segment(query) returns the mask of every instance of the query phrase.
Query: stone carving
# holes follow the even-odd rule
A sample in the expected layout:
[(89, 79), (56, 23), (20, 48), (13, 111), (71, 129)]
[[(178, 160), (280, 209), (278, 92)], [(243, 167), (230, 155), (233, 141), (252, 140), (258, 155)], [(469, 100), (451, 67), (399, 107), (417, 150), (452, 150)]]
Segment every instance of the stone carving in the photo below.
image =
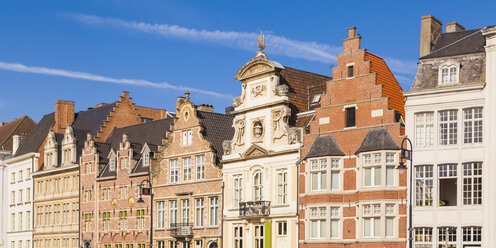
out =
[(288, 142), (290, 144), (302, 143), (302, 130), (301, 128), (293, 127), (289, 129), (289, 133)]
[(246, 83), (243, 83), (242, 86), (242, 92), (241, 96), (237, 97), (234, 97), (233, 100), (233, 107), (237, 107), (241, 105), (244, 101), (246, 96), (246, 85), (247, 87)]
[(226, 155), (230, 155), (231, 153), (231, 141), (229, 140), (224, 140), (222, 144), (223, 148), (223, 154)]
[(241, 146), (244, 145), (245, 133), (245, 118), (243, 117), (237, 116), (239, 117), (235, 117), (233, 121), (233, 126), (235, 130), (234, 136), (233, 139), (233, 144), (237, 146)]
[(264, 85), (258, 85), (254, 87), (253, 87), (251, 91), (251, 93), (253, 97), (257, 97), (263, 95), (266, 90), (266, 86)]
[(276, 95), (279, 96), (288, 96), (289, 92), (289, 87), (287, 85), (283, 84), (279, 85), (278, 85), (275, 90), (274, 89)]
[(273, 127), (273, 140), (279, 139), (288, 134), (288, 119), (290, 115), (291, 111), (289, 107), (285, 106), (275, 111), (274, 111), (272, 115)]

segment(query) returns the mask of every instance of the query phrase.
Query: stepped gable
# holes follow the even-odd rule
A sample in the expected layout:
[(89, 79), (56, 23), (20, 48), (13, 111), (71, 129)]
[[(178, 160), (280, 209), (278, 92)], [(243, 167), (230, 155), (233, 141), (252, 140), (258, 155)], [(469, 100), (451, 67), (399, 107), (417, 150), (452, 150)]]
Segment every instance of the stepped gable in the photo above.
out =
[(386, 128), (377, 128), (373, 129), (370, 129), (367, 133), (365, 137), (360, 146), (355, 153), (356, 154), (373, 151), (382, 150), (400, 150), (400, 147), (396, 143), (389, 132)]
[(344, 156), (345, 154), (341, 149), (340, 147), (332, 135), (327, 135), (323, 136), (318, 136), (314, 142), (310, 150), (303, 160), (305, 160), (309, 158), (319, 157), (334, 156)]
[(420, 58), (421, 59), (438, 58), (451, 56), (485, 52), (485, 39), (482, 34), (481, 29), (473, 29), (467, 30), (446, 33), (442, 33), (436, 42), (430, 53)]
[(44, 116), (40, 121), (32, 130), (30, 134), (23, 141), (18, 149), (15, 154), (15, 156), (20, 156), (32, 152), (37, 152), (42, 145), (50, 129), (55, 123), (55, 113), (51, 113)]
[(13, 141), (12, 136), (17, 135), (27, 136), (36, 125), (34, 121), (26, 115), (23, 116), (1, 126), (0, 127), (0, 150), (5, 150), (12, 151), (13, 145)]
[(99, 107), (90, 109), (85, 111), (82, 111), (76, 114), (76, 116), (73, 126), (72, 124), (73, 129), (88, 130), (86, 131), (91, 132), (92, 136), (96, 136), (97, 132), (104, 123), (107, 118), (115, 106), (115, 101), (114, 103), (108, 104), (99, 105)]
[(232, 126), (234, 116), (230, 115), (223, 114), (210, 112), (201, 111), (197, 111), (197, 116), (201, 119), (201, 123), (203, 127), (203, 137), (211, 142), (212, 146), (216, 153), (217, 164), (221, 164), (220, 160), (221, 161), (223, 153), (223, 149), (222, 144), (224, 140), (231, 140), (234, 134), (234, 129)]

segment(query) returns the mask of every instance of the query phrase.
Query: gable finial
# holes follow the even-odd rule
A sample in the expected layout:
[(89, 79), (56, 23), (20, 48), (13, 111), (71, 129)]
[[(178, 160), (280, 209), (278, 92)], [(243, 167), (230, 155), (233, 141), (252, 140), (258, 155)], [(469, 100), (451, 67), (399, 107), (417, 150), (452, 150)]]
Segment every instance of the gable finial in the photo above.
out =
[(265, 48), (265, 38), (262, 32), (261, 31), (258, 37), (258, 46), (260, 49), (260, 51), (263, 51)]
[(190, 94), (188, 90), (187, 89), (185, 93), (186, 99), (187, 100), (189, 100), (189, 96)]

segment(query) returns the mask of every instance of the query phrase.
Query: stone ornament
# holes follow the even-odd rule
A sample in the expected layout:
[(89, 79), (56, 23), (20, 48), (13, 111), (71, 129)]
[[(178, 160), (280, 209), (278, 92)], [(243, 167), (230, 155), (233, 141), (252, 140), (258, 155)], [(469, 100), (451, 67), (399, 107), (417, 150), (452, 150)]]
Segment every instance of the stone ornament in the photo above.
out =
[(246, 96), (246, 88), (247, 84), (245, 83), (243, 83), (242, 86), (242, 92), (241, 96), (235, 97), (233, 99), (233, 107), (237, 107), (243, 104), (244, 101)]
[(280, 139), (288, 134), (288, 119), (290, 115), (291, 111), (289, 107), (285, 106), (277, 110), (276, 110), (272, 113), (273, 129), (273, 140)]
[(133, 207), (135, 203), (134, 197), (133, 199), (132, 197), (128, 199), (130, 200), (128, 202), (130, 207)]
[(229, 140), (224, 140), (222, 144), (223, 148), (223, 154), (226, 155), (230, 155), (231, 153), (231, 141)]
[(114, 209), (117, 205), (117, 199), (113, 198), (115, 199), (112, 199), (112, 206)]
[(233, 139), (233, 144), (237, 146), (241, 146), (244, 145), (245, 133), (245, 126), (246, 124), (245, 117), (242, 117), (238, 116), (234, 118), (233, 122), (233, 126), (235, 130), (234, 136)]
[(288, 96), (289, 94), (289, 87), (287, 85), (283, 84), (281, 84), (276, 87), (274, 91), (277, 96)]
[(266, 86), (264, 85), (258, 85), (254, 87), (253, 87), (251, 91), (252, 96), (255, 97), (262, 96), (266, 90)]
[(288, 143), (291, 144), (302, 143), (302, 137), (303, 137), (302, 133), (303, 133), (301, 128), (293, 127), (289, 129)]

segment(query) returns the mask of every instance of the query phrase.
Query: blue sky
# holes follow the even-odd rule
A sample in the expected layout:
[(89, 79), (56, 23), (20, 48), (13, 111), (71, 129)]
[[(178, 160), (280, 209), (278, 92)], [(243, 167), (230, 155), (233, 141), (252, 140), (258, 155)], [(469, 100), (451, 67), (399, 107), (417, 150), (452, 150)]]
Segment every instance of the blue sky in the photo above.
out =
[(355, 26), (362, 37), (362, 47), (386, 59), (404, 89), (408, 89), (414, 77), (419, 50), (420, 17), (431, 13), (444, 23), (458, 21), (468, 29), (496, 24), (494, 17), (495, 1), (480, 2), (458, 1), (357, 1), (350, 5), (348, 1), (165, 1), (150, 0), (144, 1), (104, 0), (98, 1), (0, 1), (0, 121), (9, 121), (26, 114), (38, 122), (43, 115), (54, 111), (54, 102), (59, 99), (75, 101), (77, 112), (100, 103), (116, 101), (123, 90), (129, 91), (137, 105), (163, 108), (175, 112), (175, 99), (188, 89), (192, 92), (191, 97), (196, 104), (213, 104), (219, 113), (231, 104), (231, 98), (240, 94), (240, 83), (233, 78), (241, 66), (256, 54), (256, 35), (262, 31), (266, 34), (266, 53), (269, 58), (287, 66), (330, 76), (329, 66), (336, 63), (336, 56), (339, 52), (348, 27)]

